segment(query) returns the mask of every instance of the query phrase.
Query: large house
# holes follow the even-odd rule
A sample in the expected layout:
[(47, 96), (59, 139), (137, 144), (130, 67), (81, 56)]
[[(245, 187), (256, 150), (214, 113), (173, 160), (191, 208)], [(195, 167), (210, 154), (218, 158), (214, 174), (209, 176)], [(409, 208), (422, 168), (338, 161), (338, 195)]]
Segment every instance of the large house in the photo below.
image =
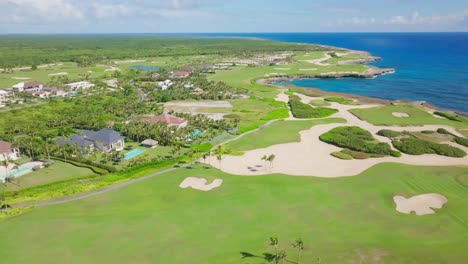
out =
[(43, 87), (43, 84), (38, 82), (22, 82), (17, 84), (12, 87), (14, 91), (21, 92), (27, 92), (31, 93), (38, 92), (42, 91)]
[(19, 149), (15, 147), (13, 147), (11, 143), (4, 141), (0, 141), (0, 161), (9, 160), (16, 160), (20, 158)]
[(142, 120), (143, 122), (153, 124), (158, 123), (160, 122), (165, 123), (169, 126), (173, 126), (177, 128), (181, 128), (187, 126), (188, 122), (185, 119), (177, 117), (172, 115), (166, 114), (161, 114), (163, 115), (154, 116), (150, 118), (146, 118)]
[(109, 152), (113, 150), (118, 151), (122, 151), (124, 148), (124, 137), (120, 135), (120, 133), (110, 129), (102, 129), (98, 131), (83, 130), (79, 133), (74, 135), (68, 140), (58, 140), (59, 145), (64, 146), (68, 144), (76, 144), (82, 150), (91, 150), (97, 149), (103, 152)]
[(66, 86), (73, 90), (83, 90), (88, 89), (95, 86), (95, 85), (87, 81), (80, 81), (82, 82), (77, 82), (66, 84)]

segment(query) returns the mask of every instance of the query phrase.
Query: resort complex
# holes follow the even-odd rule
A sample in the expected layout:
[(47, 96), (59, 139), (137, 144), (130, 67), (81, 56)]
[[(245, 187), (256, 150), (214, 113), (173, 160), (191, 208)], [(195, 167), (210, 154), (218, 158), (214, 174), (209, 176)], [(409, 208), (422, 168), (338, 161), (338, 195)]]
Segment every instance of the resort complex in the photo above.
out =
[[(432, 31), (440, 27), (452, 31), (465, 28), (467, 3), (427, 4), (386, 1), (341, 4), (317, 1), (277, 2), (175, 1), (8, 1), (0, 4), (0, 34), (0, 263), (105, 263), (244, 264), (387, 263), (462, 264), (468, 261), (468, 138), (467, 33), (194, 33), (190, 34), (122, 33), (130, 29), (140, 32), (197, 32), (202, 28), (215, 32), (243, 30), (285, 31), (346, 31)], [(412, 16), (395, 13), (398, 6), (417, 7), (427, 13), (414, 12)], [(96, 34), (105, 30), (113, 34)], [(9, 34), (14, 32), (42, 34)], [(457, 9), (452, 15), (444, 12)]]

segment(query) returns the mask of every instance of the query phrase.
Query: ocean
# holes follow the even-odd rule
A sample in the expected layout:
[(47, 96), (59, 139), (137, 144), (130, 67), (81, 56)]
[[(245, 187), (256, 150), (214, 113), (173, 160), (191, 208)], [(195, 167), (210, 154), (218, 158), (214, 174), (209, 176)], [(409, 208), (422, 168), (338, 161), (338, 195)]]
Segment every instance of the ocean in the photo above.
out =
[(399, 99), (415, 101), (425, 101), (438, 107), (468, 112), (468, 32), (463, 33), (270, 33), (222, 34), (202, 34), (210, 36), (223, 36), (254, 37), (279, 41), (303, 43), (312, 43), (367, 51), (384, 59), (371, 64), (380, 67), (396, 68), (396, 73), (377, 77), (373, 79), (357, 79), (353, 78), (333, 79), (303, 79), (290, 82), (295, 85), (302, 87), (315, 87), (326, 91), (347, 93), (392, 100)]

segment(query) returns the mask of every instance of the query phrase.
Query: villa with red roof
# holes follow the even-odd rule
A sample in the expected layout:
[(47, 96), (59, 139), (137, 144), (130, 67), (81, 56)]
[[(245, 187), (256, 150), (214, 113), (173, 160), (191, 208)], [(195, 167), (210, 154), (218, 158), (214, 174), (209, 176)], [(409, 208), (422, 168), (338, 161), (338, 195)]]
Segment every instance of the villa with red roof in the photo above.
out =
[(178, 128), (182, 128), (186, 126), (187, 126), (188, 122), (185, 119), (181, 118), (168, 114), (161, 114), (163, 115), (154, 116), (150, 118), (146, 118), (141, 121), (148, 123), (153, 124), (161, 122), (168, 124), (168, 126), (173, 126)]
[(0, 139), (0, 161), (9, 160), (16, 160), (20, 158), (19, 149), (15, 147), (13, 147), (11, 143), (5, 141), (1, 141)]

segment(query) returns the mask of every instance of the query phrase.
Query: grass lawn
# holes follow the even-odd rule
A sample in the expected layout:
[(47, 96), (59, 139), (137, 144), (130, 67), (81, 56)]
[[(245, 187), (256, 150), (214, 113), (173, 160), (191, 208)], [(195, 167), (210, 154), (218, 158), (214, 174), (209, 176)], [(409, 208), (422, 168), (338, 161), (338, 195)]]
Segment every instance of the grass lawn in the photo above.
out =
[(78, 167), (74, 166), (70, 164), (58, 161), (55, 161), (54, 164), (47, 168), (43, 168), (37, 171), (32, 172), (23, 176), (17, 178), (19, 181), (19, 185), (9, 184), (7, 190), (16, 190), (38, 185), (40, 185), (63, 180), (85, 176), (92, 175), (93, 173), (90, 169)]
[(314, 100), (313, 100), (309, 103), (313, 106), (320, 107), (325, 107), (330, 106), (330, 103), (324, 100), (316, 99)]
[[(97, 196), (74, 202), (35, 209), (22, 215), (4, 220), (0, 226), (1, 255), (4, 263), (50, 263), (51, 259), (58, 263), (268, 263), (262, 258), (241, 258), (240, 251), (257, 255), (274, 252), (267, 242), (270, 236), (277, 235), (280, 240), (280, 247), (288, 250), (288, 260), (296, 262), (296, 254), (290, 246), (294, 238), (301, 237), (305, 244), (302, 263), (315, 263), (317, 256), (325, 263), (463, 263), (468, 257), (466, 249), (468, 224), (468, 169), (460, 167), (421, 167), (393, 164), (381, 164), (370, 169), (357, 176), (332, 179), (278, 175), (255, 177), (242, 177), (226, 174), (217, 170), (198, 167), (178, 170)], [(396, 195), (409, 196), (433, 192), (443, 194), (450, 201), (434, 215), (423, 216), (407, 215), (395, 212), (392, 197)], [(209, 179), (220, 178), (225, 181), (220, 188), (207, 192), (179, 188), (180, 181), (189, 176), (201, 176)]]
[(344, 123), (346, 120), (339, 118), (328, 118), (330, 119), (287, 121), (278, 121), (267, 127), (265, 129), (256, 131), (226, 145), (227, 148), (236, 151), (245, 151), (272, 146), (272, 145), (300, 141), (300, 131), (309, 129), (314, 125), (334, 123)]
[[(400, 125), (404, 126), (417, 125), (447, 125), (452, 126), (456, 128), (467, 128), (468, 126), (463, 123), (441, 118), (437, 118), (420, 108), (407, 105), (397, 105), (395, 106), (389, 105), (385, 106), (373, 108), (359, 109), (353, 109), (349, 111), (361, 119), (375, 125)], [(410, 117), (396, 117), (391, 114), (394, 112), (398, 112), (407, 113)]]

